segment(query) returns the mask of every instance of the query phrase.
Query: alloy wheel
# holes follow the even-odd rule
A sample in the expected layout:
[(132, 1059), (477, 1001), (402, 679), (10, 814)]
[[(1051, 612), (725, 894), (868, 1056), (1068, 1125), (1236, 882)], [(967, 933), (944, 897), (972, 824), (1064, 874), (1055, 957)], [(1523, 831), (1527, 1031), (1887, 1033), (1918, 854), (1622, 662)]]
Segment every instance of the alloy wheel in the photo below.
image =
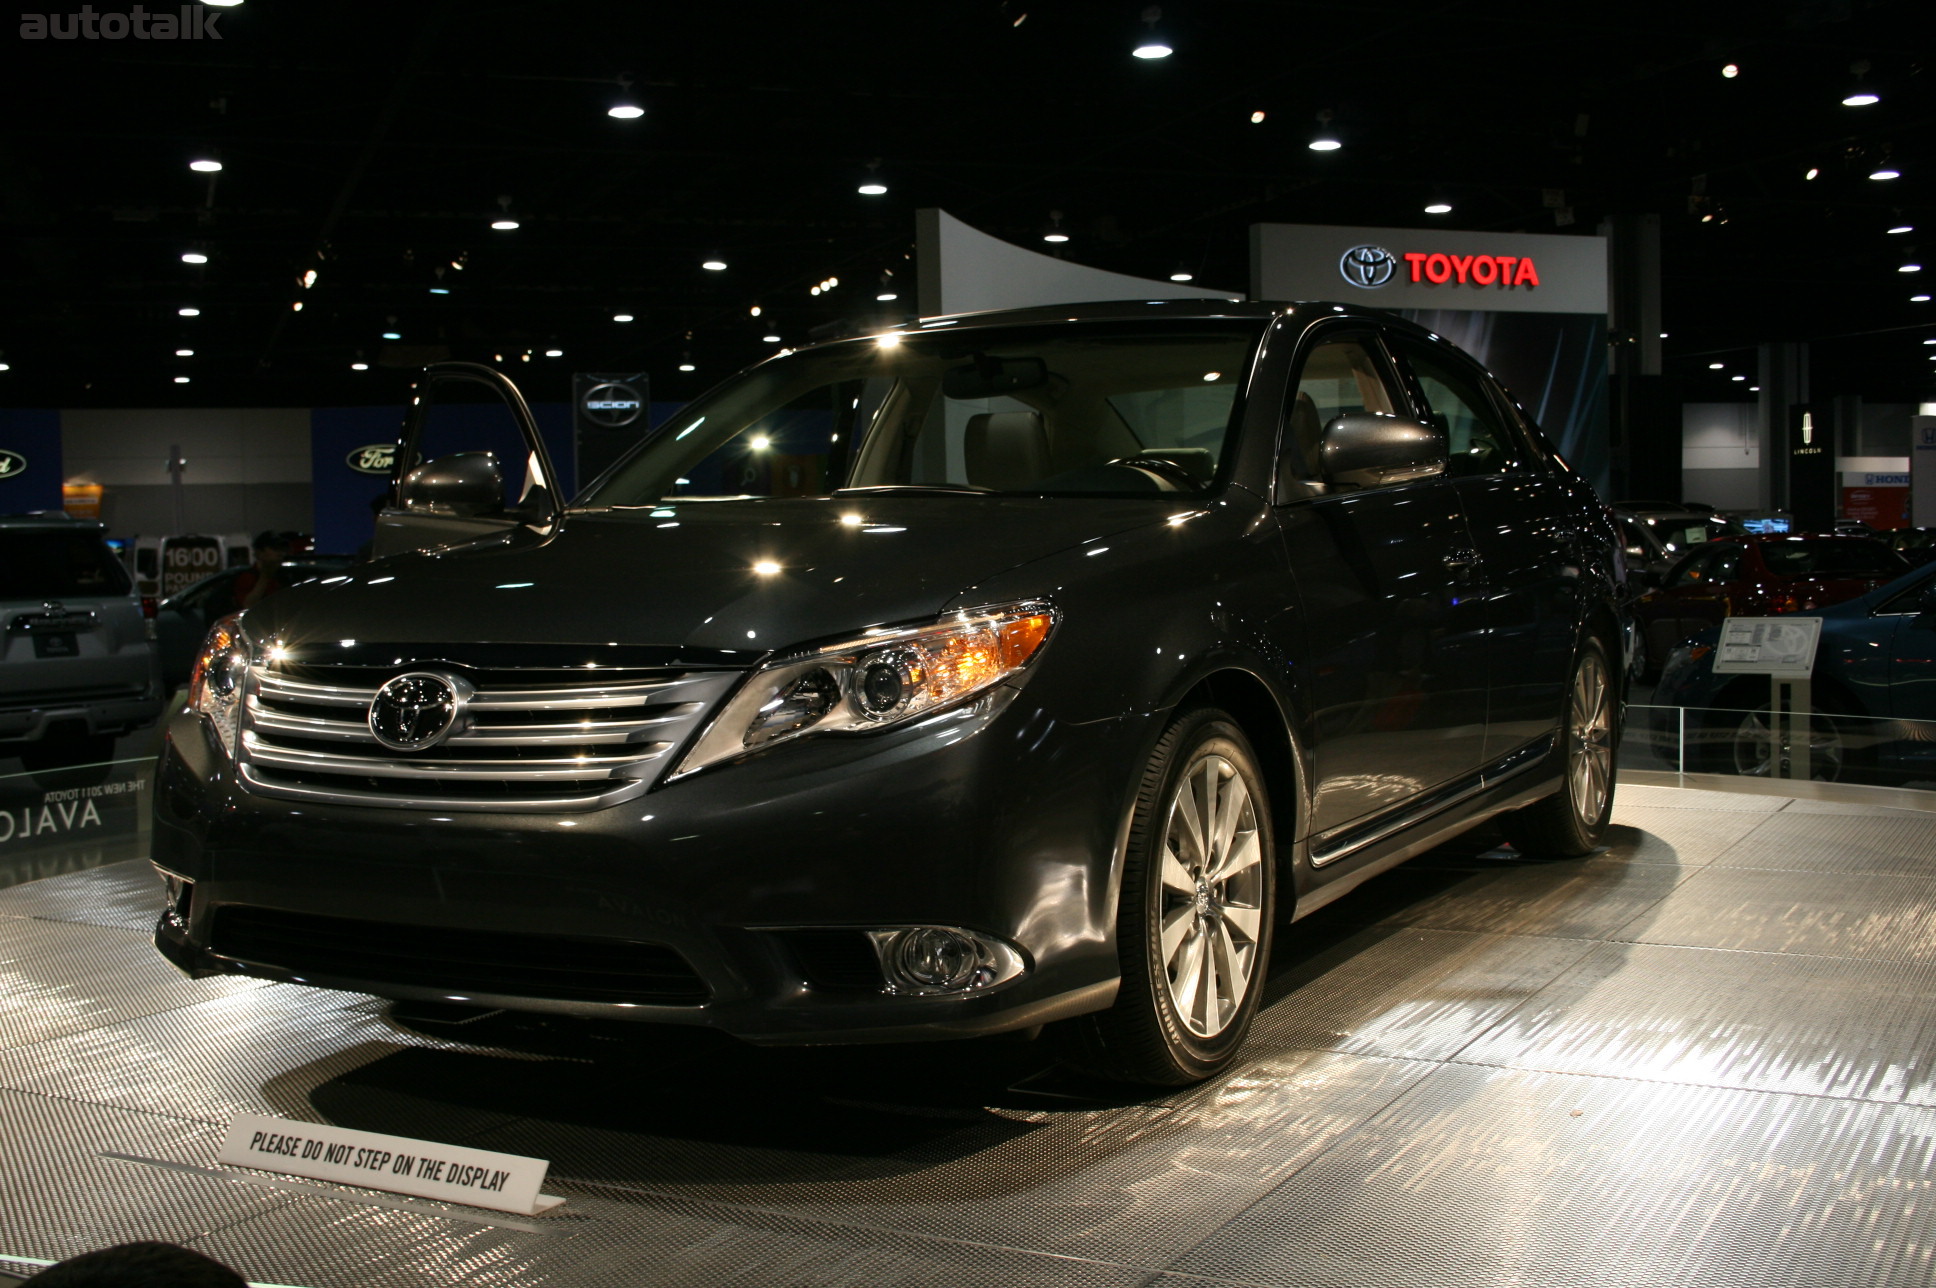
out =
[(1614, 756), (1613, 711), (1610, 685), (1605, 663), (1597, 653), (1587, 653), (1581, 660), (1574, 677), (1567, 728), (1567, 766), (1573, 804), (1580, 820), (1590, 828), (1595, 827), (1604, 813), (1612, 787), (1612, 769)]
[(1187, 1029), (1198, 1037), (1215, 1037), (1237, 1018), (1251, 985), (1263, 933), (1264, 861), (1255, 804), (1243, 777), (1226, 757), (1209, 752), (1197, 760), (1178, 778), (1167, 811), (1161, 854), (1159, 917), (1160, 959), (1171, 1003)]

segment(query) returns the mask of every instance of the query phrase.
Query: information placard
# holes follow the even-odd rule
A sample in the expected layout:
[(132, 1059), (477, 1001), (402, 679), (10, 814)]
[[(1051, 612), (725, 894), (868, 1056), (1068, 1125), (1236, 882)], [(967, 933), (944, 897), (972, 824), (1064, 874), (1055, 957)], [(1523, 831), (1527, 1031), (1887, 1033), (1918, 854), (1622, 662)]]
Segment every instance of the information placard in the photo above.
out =
[(1723, 623), (1713, 669), (1717, 674), (1758, 674), (1784, 678), (1806, 678), (1811, 674), (1821, 629), (1821, 617), (1729, 617)]
[(234, 1119), (218, 1155), (221, 1163), (526, 1215), (539, 1215), (561, 1204), (563, 1199), (539, 1193), (549, 1165), (547, 1160), (247, 1113)]

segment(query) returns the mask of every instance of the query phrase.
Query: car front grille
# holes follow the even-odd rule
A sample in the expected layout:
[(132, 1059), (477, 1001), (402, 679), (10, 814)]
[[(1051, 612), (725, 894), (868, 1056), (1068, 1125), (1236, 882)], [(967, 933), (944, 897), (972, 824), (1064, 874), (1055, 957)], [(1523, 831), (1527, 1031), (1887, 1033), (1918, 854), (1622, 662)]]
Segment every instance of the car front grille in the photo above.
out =
[(237, 772), (248, 791), (265, 796), (367, 806), (478, 811), (587, 810), (615, 804), (643, 793), (736, 680), (738, 672), (706, 670), (628, 671), (588, 679), (582, 670), (472, 671), (441, 665), (433, 669), (465, 679), (473, 689), (453, 730), (439, 744), (421, 751), (396, 751), (378, 742), (369, 724), (370, 707), (383, 682), (417, 668), (402, 664), (385, 668), (312, 666), (256, 670), (249, 678)]
[(630, 1004), (699, 1005), (710, 995), (706, 984), (679, 952), (665, 945), (637, 941), (541, 936), (433, 927), (402, 926), (244, 906), (226, 906), (215, 912), (209, 949), (217, 955), (306, 976), (437, 989), (455, 993)]

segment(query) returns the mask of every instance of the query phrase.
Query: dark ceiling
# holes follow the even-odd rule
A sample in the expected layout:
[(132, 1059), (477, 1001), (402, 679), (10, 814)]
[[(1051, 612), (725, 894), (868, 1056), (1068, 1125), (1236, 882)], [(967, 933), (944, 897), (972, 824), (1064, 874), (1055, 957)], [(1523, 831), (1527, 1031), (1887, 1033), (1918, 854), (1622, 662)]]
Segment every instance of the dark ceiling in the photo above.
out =
[[(648, 371), (656, 399), (682, 400), (766, 351), (769, 325), (788, 342), (913, 303), (913, 211), (937, 205), (984, 231), (1034, 248), (1053, 210), (1075, 234), (1060, 253), (1109, 270), (1244, 289), (1250, 223), (1276, 221), (1591, 233), (1609, 214), (1661, 216), (1667, 368), (1692, 399), (1742, 395), (1758, 341), (1811, 340), (1816, 397), (1848, 392), (1888, 401), (1936, 398), (1936, 305), (1910, 303), (1936, 276), (1897, 272), (1920, 244), (1936, 257), (1927, 3), (1791, 0), (1762, 4), (1593, 5), (1227, 0), (1164, 3), (1159, 24), (1176, 52), (1160, 62), (1129, 57), (1145, 6), (1065, 0), (802, 4), (328, 4), (253, 0), (219, 12), (220, 41), (19, 41), (7, 89), (0, 406), (297, 405), (391, 401), (409, 365), (440, 356), (507, 361), (535, 399), (563, 398), (570, 370)], [(1327, 155), (1305, 146), (1327, 108), (1346, 146)], [(646, 112), (629, 123), (606, 116), (624, 78)], [(889, 194), (860, 197), (855, 184), (876, 157)], [(1859, 65), (1879, 104), (1842, 107)], [(211, 148), (225, 169), (205, 177), (187, 164)], [(1444, 217), (1421, 213), (1434, 191), (1455, 204)], [(490, 231), (505, 197), (517, 231)], [(874, 302), (889, 270), (901, 301)]]

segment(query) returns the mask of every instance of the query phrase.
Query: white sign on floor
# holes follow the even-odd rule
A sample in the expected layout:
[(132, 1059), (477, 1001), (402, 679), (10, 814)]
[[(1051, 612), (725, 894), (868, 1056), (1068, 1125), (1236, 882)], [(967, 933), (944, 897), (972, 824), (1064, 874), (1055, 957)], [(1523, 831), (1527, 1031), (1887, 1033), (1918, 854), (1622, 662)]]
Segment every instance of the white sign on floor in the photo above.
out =
[(234, 1119), (217, 1158), (226, 1164), (527, 1215), (541, 1215), (565, 1201), (539, 1192), (550, 1164), (546, 1160), (247, 1113)]

